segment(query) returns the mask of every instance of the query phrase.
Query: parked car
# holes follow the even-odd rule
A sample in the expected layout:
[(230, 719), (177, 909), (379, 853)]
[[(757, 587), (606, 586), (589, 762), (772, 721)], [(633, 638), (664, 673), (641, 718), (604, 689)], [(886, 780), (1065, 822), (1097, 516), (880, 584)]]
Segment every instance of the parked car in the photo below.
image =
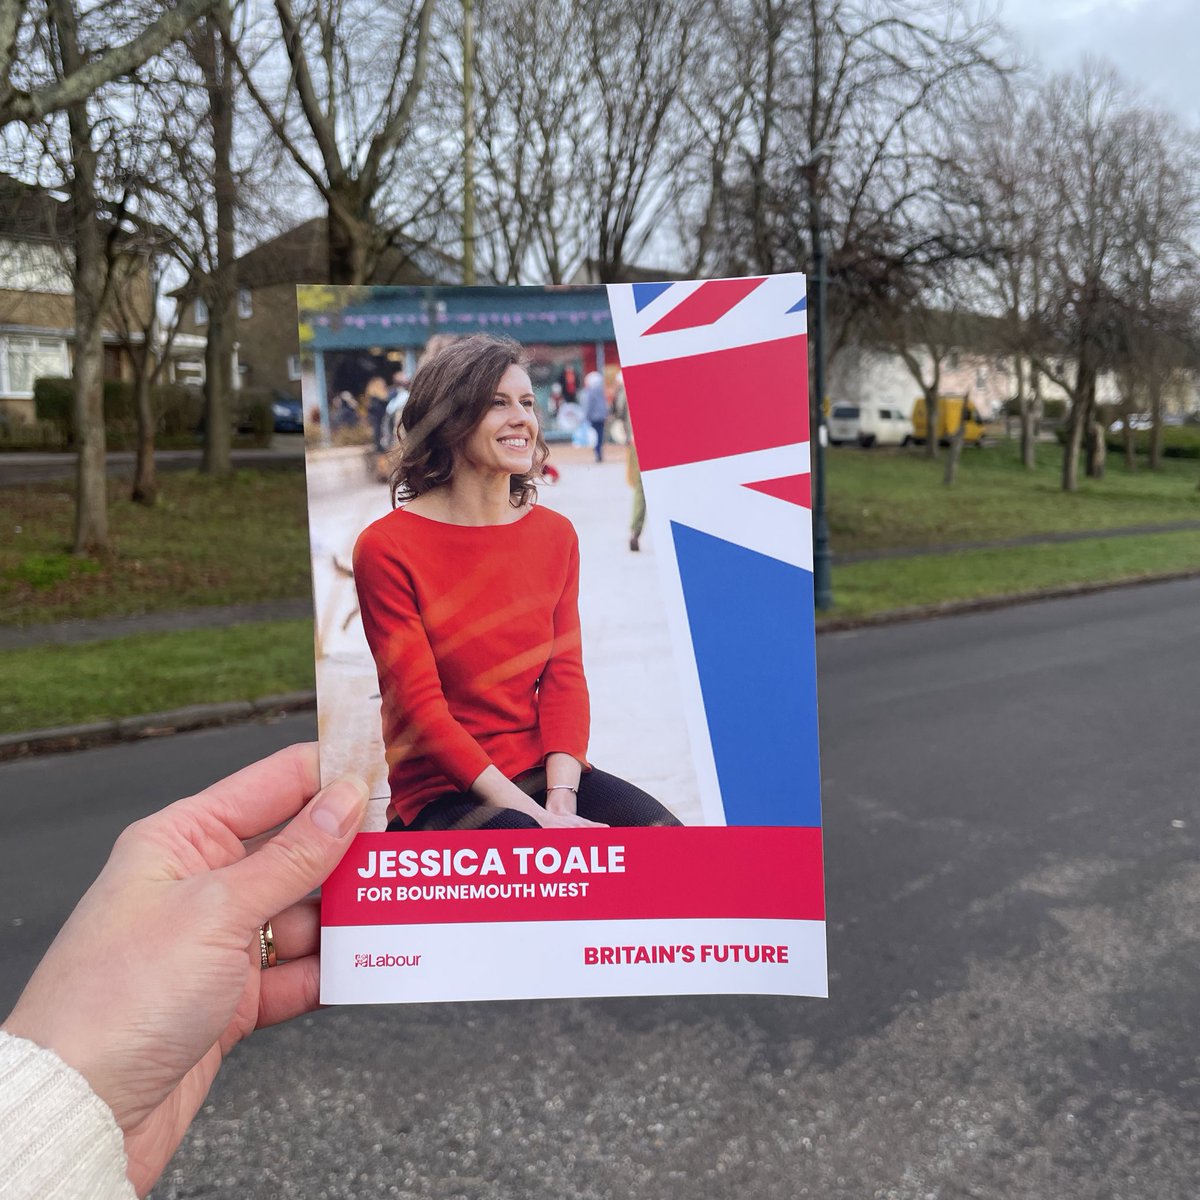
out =
[(302, 433), (304, 428), (302, 405), (300, 400), (284, 394), (277, 393), (272, 403), (272, 411), (274, 419), (274, 430), (278, 433)]
[[(1153, 419), (1147, 414), (1134, 414), (1129, 417), (1129, 428), (1133, 431), (1144, 431), (1153, 428)], [(1126, 421), (1122, 418), (1118, 418), (1110, 427), (1111, 432), (1119, 434), (1124, 432)]]
[[(940, 444), (946, 445), (956, 436), (965, 417), (964, 442), (976, 446), (983, 445), (985, 434), (983, 419), (970, 401), (963, 396), (939, 396), (937, 408), (938, 438)], [(912, 409), (913, 441), (923, 443), (927, 435), (928, 421), (924, 397), (918, 397)]]
[(859, 433), (860, 409), (858, 405), (848, 404), (837, 404), (832, 407), (827, 420), (829, 445), (858, 442)]
[(863, 402), (859, 407), (859, 426), (858, 441), (862, 447), (908, 445), (912, 440), (914, 430), (912, 419), (898, 407), (888, 402)]

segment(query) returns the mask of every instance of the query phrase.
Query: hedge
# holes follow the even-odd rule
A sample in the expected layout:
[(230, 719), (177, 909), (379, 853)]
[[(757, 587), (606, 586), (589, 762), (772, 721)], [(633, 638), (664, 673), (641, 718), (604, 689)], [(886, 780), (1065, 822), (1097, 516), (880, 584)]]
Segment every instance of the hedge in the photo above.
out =
[[(1162, 432), (1162, 454), (1164, 458), (1200, 459), (1200, 428), (1193, 426), (1164, 426)], [(1148, 456), (1151, 430), (1139, 430), (1134, 432), (1134, 447), (1137, 454)], [(1124, 433), (1109, 430), (1106, 436), (1106, 445), (1110, 452), (1124, 452)]]
[[(196, 438), (203, 430), (204, 398), (200, 389), (182, 384), (160, 384), (151, 386), (151, 401), (156, 417), (156, 436), (169, 440)], [(132, 449), (136, 446), (137, 426), (134, 383), (128, 381), (105, 380), (103, 386), (106, 440), (110, 449)], [(73, 442), (72, 419), (73, 398), (72, 382), (69, 378), (47, 377), (35, 381), (34, 396), (38, 421), (49, 423), (59, 431), (59, 445), (69, 447)], [(264, 389), (242, 389), (233, 394), (232, 421), (235, 431), (252, 435), (255, 445), (269, 445), (274, 426), (271, 393)]]
[[(1162, 454), (1164, 458), (1200, 459), (1200, 428), (1193, 426), (1164, 426), (1162, 432)], [(1111, 453), (1124, 453), (1124, 432), (1107, 429), (1105, 438), (1106, 448)], [(1139, 430), (1134, 432), (1134, 449), (1136, 454), (1148, 456), (1151, 430)], [(1065, 446), (1067, 434), (1066, 429), (1059, 429), (1056, 434), (1059, 444)]]

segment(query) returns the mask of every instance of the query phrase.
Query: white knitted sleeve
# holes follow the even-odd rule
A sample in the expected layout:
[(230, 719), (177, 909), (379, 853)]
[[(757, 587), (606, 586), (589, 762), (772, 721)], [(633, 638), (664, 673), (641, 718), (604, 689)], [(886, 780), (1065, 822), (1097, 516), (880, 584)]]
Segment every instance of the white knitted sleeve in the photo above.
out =
[(51, 1052), (27, 1040), (0, 1032), (0, 1196), (7, 1200), (134, 1200), (137, 1195), (127, 1178), (123, 1137), (110, 1109), (94, 1094), (85, 1078)]

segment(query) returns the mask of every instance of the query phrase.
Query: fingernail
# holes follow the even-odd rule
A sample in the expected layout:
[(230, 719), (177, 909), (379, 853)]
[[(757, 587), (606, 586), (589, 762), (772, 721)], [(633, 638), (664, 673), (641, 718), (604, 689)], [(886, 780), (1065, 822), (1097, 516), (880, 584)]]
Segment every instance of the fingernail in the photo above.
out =
[(353, 776), (348, 776), (336, 781), (318, 795), (310, 812), (310, 819), (317, 828), (331, 837), (342, 838), (355, 827), (361, 819), (364, 804), (367, 798), (367, 787), (363, 781)]

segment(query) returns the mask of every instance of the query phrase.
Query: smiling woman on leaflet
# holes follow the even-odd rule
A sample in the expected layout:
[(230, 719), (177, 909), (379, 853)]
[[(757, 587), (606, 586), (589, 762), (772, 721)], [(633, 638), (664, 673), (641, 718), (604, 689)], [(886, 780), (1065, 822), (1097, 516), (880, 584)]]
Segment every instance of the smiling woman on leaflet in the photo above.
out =
[(391, 484), (397, 508), (362, 531), (355, 548), (354, 569), (363, 625), (378, 671), (390, 792), (388, 831), (680, 824), (657, 800), (625, 781), (591, 767), (586, 759), (590, 715), (578, 613), (579, 557), (576, 533), (565, 517), (537, 505), (534, 479), (548, 455), (520, 348), (513, 340), (476, 335), (451, 343), (420, 366), (403, 413)]

